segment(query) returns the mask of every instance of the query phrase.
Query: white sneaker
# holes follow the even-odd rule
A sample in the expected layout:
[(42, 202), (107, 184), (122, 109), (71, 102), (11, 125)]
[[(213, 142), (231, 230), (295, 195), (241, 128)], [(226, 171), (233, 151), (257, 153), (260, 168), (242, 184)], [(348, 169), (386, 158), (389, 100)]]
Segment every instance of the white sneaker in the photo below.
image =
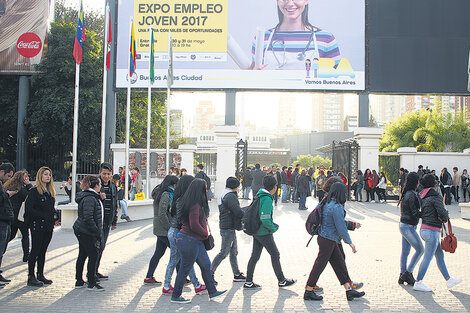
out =
[(457, 285), (462, 282), (462, 279), (461, 278), (455, 279), (457, 278), (450, 277), (446, 282), (447, 286), (449, 289)]
[(423, 282), (424, 281), (416, 281), (413, 287), (413, 290), (425, 292), (432, 292), (432, 289), (426, 286)]
[(385, 203), (385, 201), (384, 200), (380, 200), (380, 203)]

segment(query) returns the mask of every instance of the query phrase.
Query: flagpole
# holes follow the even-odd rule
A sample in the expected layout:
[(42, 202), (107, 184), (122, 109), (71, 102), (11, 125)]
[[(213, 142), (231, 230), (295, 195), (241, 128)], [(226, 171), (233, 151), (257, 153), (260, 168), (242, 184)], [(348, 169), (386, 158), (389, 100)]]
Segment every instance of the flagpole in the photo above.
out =
[(74, 113), (73, 122), (73, 140), (72, 163), (72, 180), (71, 203), (73, 204), (75, 203), (76, 187), (77, 162), (77, 152), (78, 130), (79, 104), (79, 78), (80, 64), (76, 63), (75, 87)]
[(107, 88), (107, 61), (108, 39), (108, 32), (107, 28), (109, 27), (109, 6), (107, 4), (105, 14), (105, 33), (103, 54), (104, 58), (103, 67), (103, 88), (102, 111), (101, 135), (101, 163), (105, 162), (105, 145), (106, 137), (105, 133), (106, 123), (106, 110)]
[[(125, 200), (129, 200), (129, 149), (130, 127), (130, 113), (131, 91), (131, 86), (130, 63), (130, 55), (131, 51), (129, 51), (128, 68), (128, 84), (127, 91), (126, 114), (126, 139), (125, 146), (126, 144), (125, 173)], [(132, 15), (129, 19), (129, 43), (132, 44), (131, 42), (133, 18), (132, 19)]]
[(153, 30), (151, 25), (149, 28), (149, 68), (148, 91), (148, 97), (147, 120), (147, 149), (146, 166), (147, 188), (146, 198), (150, 200), (150, 145), (151, 135), (150, 137), (151, 131), (151, 96), (152, 80), (150, 76), (153, 73), (151, 68), (153, 65), (151, 61), (153, 57), (152, 54), (152, 44), (153, 44), (152, 40), (153, 38), (152, 34)]
[[(169, 158), (170, 140), (170, 94), (171, 82), (173, 81), (173, 77), (167, 77), (167, 121), (166, 142), (166, 173), (169, 174), (169, 166), (170, 162)], [(169, 67), (173, 67), (172, 53), (172, 41), (171, 32), (169, 32), (169, 45), (168, 49), (169, 55), (169, 65), (168, 76), (173, 75), (173, 69)]]

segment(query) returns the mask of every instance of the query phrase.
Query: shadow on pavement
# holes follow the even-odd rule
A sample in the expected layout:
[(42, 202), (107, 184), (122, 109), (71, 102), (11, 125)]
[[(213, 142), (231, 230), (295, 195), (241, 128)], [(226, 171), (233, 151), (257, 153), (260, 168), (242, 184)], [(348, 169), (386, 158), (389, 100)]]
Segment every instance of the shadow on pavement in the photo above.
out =
[(465, 308), (467, 312), (470, 312), (470, 295), (468, 294), (457, 291), (450, 290), (450, 291), (461, 303)]
[[(405, 288), (404, 286), (400, 285), (401, 289), (402, 288), (417, 300), (427, 311), (432, 312), (430, 311), (439, 312), (450, 312), (437, 303), (433, 298), (434, 292), (424, 292), (416, 291), (411, 288)], [(438, 308), (437, 310), (435, 309)]]
[(285, 301), (290, 298), (291, 298), (295, 297), (299, 299), (296, 301), (301, 301), (301, 299), (299, 296), (299, 294), (293, 291), (286, 289), (284, 289), (280, 288), (279, 290), (278, 297), (273, 310), (275, 312), (284, 312)]

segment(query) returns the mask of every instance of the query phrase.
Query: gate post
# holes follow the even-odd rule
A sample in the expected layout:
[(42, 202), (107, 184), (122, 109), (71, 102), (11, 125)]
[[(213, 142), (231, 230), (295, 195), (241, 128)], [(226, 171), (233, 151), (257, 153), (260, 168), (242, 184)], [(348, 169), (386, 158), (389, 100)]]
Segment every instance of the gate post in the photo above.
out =
[(368, 168), (372, 169), (379, 170), (379, 141), (384, 131), (380, 128), (372, 128), (358, 127), (354, 132), (354, 137), (357, 142), (359, 146), (359, 152), (358, 169), (363, 171)]
[(216, 126), (214, 130), (216, 136), (217, 156), (216, 174), (215, 189), (215, 195), (218, 196), (224, 191), (226, 179), (230, 176), (235, 176), (236, 152), (236, 146), (237, 138), (239, 134), (238, 127), (234, 126)]
[(187, 170), (187, 174), (195, 176), (194, 175), (194, 154), (196, 151), (196, 145), (188, 144), (181, 144), (183, 145), (179, 145), (178, 150), (180, 151), (181, 155), (181, 168), (185, 168)]

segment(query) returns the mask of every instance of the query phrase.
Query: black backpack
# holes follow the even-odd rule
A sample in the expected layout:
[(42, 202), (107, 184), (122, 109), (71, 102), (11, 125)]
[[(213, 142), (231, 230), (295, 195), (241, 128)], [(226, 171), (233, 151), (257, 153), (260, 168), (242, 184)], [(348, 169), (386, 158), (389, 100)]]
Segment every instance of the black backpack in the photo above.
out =
[(254, 235), (259, 229), (261, 225), (261, 222), (259, 214), (259, 207), (260, 199), (257, 197), (255, 197), (251, 204), (247, 207), (242, 208), (243, 212), (244, 210), (244, 215), (241, 220), (244, 232), (249, 235)]
[(318, 235), (322, 221), (322, 210), (321, 201), (317, 206), (308, 216), (305, 224), (306, 230), (311, 237), (308, 242), (307, 244), (307, 248), (308, 246), (313, 237), (313, 236)]

